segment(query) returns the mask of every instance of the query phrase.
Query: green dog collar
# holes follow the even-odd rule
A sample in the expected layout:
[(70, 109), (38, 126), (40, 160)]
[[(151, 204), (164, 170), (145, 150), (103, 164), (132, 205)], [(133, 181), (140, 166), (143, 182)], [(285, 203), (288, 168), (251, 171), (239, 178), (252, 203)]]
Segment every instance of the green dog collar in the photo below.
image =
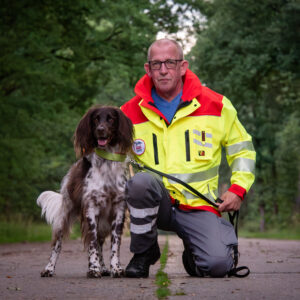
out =
[(95, 148), (95, 152), (98, 156), (108, 160), (122, 162), (124, 162), (126, 158), (126, 156), (127, 155), (123, 154), (108, 152), (107, 151), (97, 148)]

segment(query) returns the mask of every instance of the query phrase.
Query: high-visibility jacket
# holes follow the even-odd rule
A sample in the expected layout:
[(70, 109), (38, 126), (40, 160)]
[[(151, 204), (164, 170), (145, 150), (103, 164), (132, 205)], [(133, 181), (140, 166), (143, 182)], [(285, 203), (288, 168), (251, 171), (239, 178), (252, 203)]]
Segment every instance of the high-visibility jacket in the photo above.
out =
[[(165, 117), (155, 106), (151, 96), (152, 80), (147, 74), (140, 79), (136, 85), (135, 90), (136, 96), (121, 107), (122, 111), (132, 120), (134, 127), (134, 139), (133, 152), (137, 161), (153, 168), (181, 179), (212, 200), (218, 196), (218, 172), (221, 161), (222, 146), (226, 151), (226, 157), (232, 172), (230, 191), (235, 193), (243, 199), (254, 181), (255, 155), (251, 137), (238, 120), (236, 111), (231, 103), (226, 97), (219, 94), (202, 85), (196, 75), (188, 69), (183, 79), (183, 91), (181, 101), (170, 125)], [(163, 177), (163, 182), (169, 193), (173, 202), (179, 203), (180, 209), (202, 209), (218, 213), (212, 206), (178, 183)]]

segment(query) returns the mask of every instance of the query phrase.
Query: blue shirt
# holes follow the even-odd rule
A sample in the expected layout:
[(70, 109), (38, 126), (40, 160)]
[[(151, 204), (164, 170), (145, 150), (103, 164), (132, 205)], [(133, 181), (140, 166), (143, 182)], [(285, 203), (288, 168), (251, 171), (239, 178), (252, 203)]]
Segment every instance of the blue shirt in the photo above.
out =
[(159, 96), (156, 91), (155, 88), (152, 88), (151, 93), (151, 95), (154, 101), (155, 106), (156, 106), (161, 113), (165, 116), (169, 123), (171, 123), (172, 120), (180, 102), (181, 97), (182, 95), (182, 91), (173, 99), (170, 101), (168, 101)]

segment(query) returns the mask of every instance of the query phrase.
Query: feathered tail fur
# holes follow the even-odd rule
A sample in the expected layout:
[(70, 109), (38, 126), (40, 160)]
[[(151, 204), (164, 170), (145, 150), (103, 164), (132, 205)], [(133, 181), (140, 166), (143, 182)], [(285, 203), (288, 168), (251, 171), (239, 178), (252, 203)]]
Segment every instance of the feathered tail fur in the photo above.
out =
[(51, 191), (46, 191), (41, 194), (40, 195), (37, 200), (37, 203), (42, 209), (41, 215), (44, 216), (48, 224), (52, 225), (53, 232), (55, 232), (61, 228), (62, 228), (63, 216), (63, 208), (62, 210), (63, 202), (63, 198), (61, 194)]

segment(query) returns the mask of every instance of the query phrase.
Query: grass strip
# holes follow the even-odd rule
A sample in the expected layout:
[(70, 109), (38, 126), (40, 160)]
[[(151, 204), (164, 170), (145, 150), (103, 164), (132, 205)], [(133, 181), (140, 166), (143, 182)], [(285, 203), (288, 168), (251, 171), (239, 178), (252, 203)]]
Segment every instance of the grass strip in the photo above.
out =
[(287, 240), (300, 240), (300, 235), (299, 226), (298, 228), (290, 229), (285, 229), (277, 230), (275, 229), (271, 230), (271, 229), (264, 232), (260, 232), (256, 231), (255, 232), (244, 229), (239, 230), (239, 237), (250, 238), (274, 239)]
[(168, 238), (166, 238), (166, 242), (163, 249), (160, 259), (160, 268), (157, 272), (156, 274), (156, 278), (155, 282), (158, 287), (156, 291), (156, 295), (158, 299), (164, 299), (168, 296), (172, 294), (168, 287), (169, 286), (171, 282), (168, 277), (167, 273), (164, 272), (168, 257), (168, 248), (169, 250), (168, 242)]
[[(17, 219), (13, 221), (6, 221), (0, 220), (0, 244), (8, 243), (29, 242), (39, 242), (50, 241), (52, 235), (51, 231), (51, 226), (45, 223), (39, 223), (30, 221), (18, 220)], [(71, 239), (75, 239), (80, 237), (80, 229), (79, 224), (75, 224), (70, 237)]]

